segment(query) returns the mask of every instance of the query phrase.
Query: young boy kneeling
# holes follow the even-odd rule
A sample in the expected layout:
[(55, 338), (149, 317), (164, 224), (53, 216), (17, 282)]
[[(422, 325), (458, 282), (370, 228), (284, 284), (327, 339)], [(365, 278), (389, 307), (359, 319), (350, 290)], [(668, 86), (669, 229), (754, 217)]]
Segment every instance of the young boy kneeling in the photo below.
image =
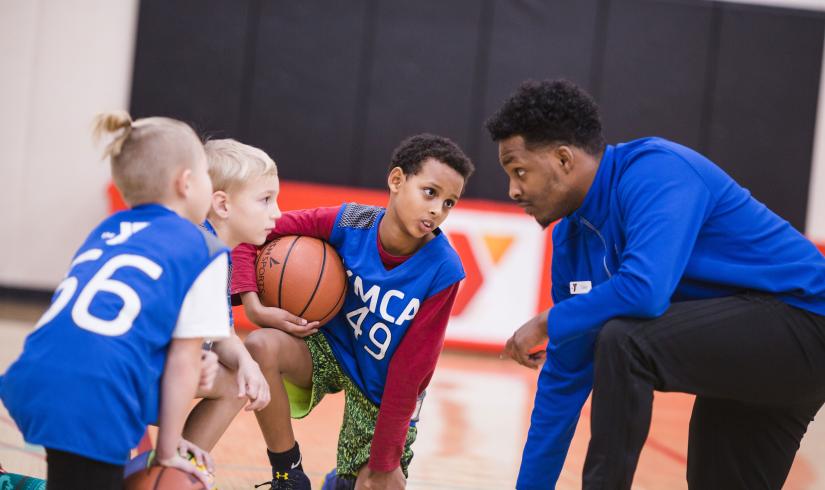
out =
[(266, 240), (286, 235), (306, 235), (326, 240), (336, 248), (348, 269), (348, 289), (343, 308), (318, 334), (318, 326), (277, 308), (261, 306), (254, 273), (256, 248), (245, 244), (234, 249), (233, 293), (240, 293), (249, 319), (267, 328), (250, 333), (245, 344), (261, 366), (272, 392), (271, 404), (256, 414), (266, 442), (273, 473), (272, 488), (310, 489), (310, 483), (302, 469), (300, 452), (289, 419), (304, 417), (326, 394), (344, 390), (346, 399), (345, 414), (339, 437), (336, 471), (328, 474), (324, 488), (403, 488), (412, 454), (411, 446), (416, 436), (416, 408), (432, 375), (441, 349), (450, 312), (464, 273), (459, 257), (439, 228), (461, 196), (474, 166), (453, 141), (426, 133), (404, 140), (393, 154), (387, 181), (390, 194), (386, 209), (352, 203), (336, 207), (286, 212)]

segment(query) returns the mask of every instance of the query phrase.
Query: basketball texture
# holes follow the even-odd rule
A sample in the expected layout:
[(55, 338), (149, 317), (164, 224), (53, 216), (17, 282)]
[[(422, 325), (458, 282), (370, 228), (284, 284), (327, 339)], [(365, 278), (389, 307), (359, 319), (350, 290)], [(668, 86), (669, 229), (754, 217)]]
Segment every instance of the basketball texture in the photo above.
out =
[(207, 490), (198, 478), (179, 469), (161, 466), (151, 466), (149, 468), (135, 472), (126, 479), (124, 483), (124, 490)]
[(281, 308), (308, 321), (319, 321), (322, 326), (338, 313), (343, 304), (347, 285), (347, 279), (344, 266), (338, 254), (330, 244), (317, 238), (291, 235), (278, 238), (267, 244), (260, 252), (256, 266), (256, 276), (259, 295), (263, 305)]

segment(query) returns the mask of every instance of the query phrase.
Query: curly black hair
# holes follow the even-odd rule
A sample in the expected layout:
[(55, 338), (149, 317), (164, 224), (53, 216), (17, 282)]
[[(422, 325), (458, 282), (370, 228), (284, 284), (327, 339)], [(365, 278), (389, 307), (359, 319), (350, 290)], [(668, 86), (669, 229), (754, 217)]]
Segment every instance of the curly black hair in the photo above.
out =
[(473, 163), (453, 141), (445, 137), (425, 133), (412, 136), (403, 140), (393, 152), (389, 170), (399, 166), (406, 175), (415, 175), (421, 170), (422, 164), (427, 158), (433, 158), (447, 165), (457, 171), (466, 182), (475, 170)]
[(486, 121), (486, 127), (493, 140), (497, 142), (516, 135), (522, 136), (525, 140), (525, 145), (529, 148), (551, 144), (565, 144), (577, 146), (594, 155), (603, 151), (605, 144), (598, 108), (593, 98), (582, 89), (570, 81), (558, 79), (541, 81), (529, 80), (523, 82), (498, 111)]

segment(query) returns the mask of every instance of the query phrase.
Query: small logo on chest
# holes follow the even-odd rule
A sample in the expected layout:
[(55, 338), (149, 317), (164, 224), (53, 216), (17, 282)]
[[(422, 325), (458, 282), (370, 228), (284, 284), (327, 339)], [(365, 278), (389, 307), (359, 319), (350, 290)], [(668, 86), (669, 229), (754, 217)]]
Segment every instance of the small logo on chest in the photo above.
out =
[(574, 295), (585, 294), (589, 293), (592, 289), (592, 285), (591, 281), (573, 281), (569, 283), (570, 290), (570, 294)]

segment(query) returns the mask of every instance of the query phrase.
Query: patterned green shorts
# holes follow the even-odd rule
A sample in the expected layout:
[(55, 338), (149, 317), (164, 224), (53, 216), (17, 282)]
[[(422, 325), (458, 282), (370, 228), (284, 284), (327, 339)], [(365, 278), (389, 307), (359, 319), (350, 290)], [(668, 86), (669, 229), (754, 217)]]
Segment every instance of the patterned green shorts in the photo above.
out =
[[(370, 401), (343, 371), (334, 356), (332, 350), (323, 334), (317, 333), (305, 339), (311, 355), (313, 366), (311, 389), (301, 388), (284, 379), (284, 383), (289, 397), (292, 418), (305, 418), (327, 393), (345, 392), (345, 405), (343, 421), (339, 435), (337, 451), (337, 473), (342, 476), (354, 478), (361, 467), (368, 462), (372, 440), (374, 433), (379, 407)], [(417, 432), (415, 427), (409, 427), (400, 463), (403, 473), (407, 476), (409, 464), (413, 456), (411, 445), (415, 441)]]

